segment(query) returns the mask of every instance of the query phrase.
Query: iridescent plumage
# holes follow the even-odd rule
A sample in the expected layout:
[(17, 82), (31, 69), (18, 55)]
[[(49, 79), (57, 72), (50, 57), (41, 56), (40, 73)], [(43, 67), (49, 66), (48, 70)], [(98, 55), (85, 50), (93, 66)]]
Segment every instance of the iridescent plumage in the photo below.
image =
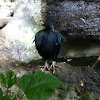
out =
[(46, 25), (45, 29), (42, 30), (37, 33), (36, 33), (35, 37), (35, 41), (36, 49), (37, 49), (39, 54), (43, 57), (44, 61), (45, 60), (53, 59), (51, 60), (55, 61), (57, 60), (57, 57), (59, 53), (62, 40), (63, 37), (62, 36), (60, 33), (54, 30), (53, 24), (54, 23), (50, 22)]

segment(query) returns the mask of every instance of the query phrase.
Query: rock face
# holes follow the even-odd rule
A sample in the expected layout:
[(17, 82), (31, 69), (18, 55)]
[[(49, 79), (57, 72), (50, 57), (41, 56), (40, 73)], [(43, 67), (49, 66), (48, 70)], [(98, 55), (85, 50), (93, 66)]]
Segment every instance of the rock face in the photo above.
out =
[(4, 52), (6, 52), (10, 51), (9, 52), (12, 56), (13, 57), (19, 60), (23, 61), (28, 62), (33, 59), (38, 59), (40, 57), (37, 52), (35, 48), (35, 46), (33, 42), (35, 33), (39, 31), (42, 27), (41, 25), (42, 21), (41, 16), (40, 10), (41, 12), (41, 2), (39, 1), (25, 0), (27, 1), (21, 0), (16, 0), (14, 11), (13, 20), (12, 20), (2, 29), (2, 33), (5, 33), (7, 38), (8, 38), (9, 44), (11, 44), (13, 45), (8, 48), (9, 49), (4, 49), (4, 48), (2, 49), (6, 51)]
[(65, 58), (67, 57), (71, 58), (69, 57), (83, 57), (96, 56), (100, 56), (100, 40), (95, 39), (91, 39), (87, 38), (89, 39), (84, 38), (86, 39), (80, 38), (71, 37), (67, 39), (66, 43), (63, 43), (62, 46), (60, 53), (59, 57), (60, 56), (61, 58), (61, 56)]
[[(94, 70), (89, 67), (82, 65), (83, 66), (76, 65), (78, 66), (72, 65), (74, 66), (67, 64), (69, 63), (63, 62), (57, 63), (57, 65), (62, 67), (58, 68), (60, 67), (56, 67), (56, 69), (55, 76), (56, 76), (61, 80), (62, 80), (64, 84), (59, 88), (56, 90), (54, 95), (47, 100), (99, 100), (100, 98), (100, 71), (98, 71)], [(41, 66), (43, 65), (43, 61), (39, 60), (37, 61), (33, 61), (28, 64), (17, 60), (8, 55), (7, 53), (3, 52), (0, 51), (0, 73), (4, 73), (8, 71), (8, 70), (12, 70), (18, 75), (16, 76), (21, 76), (27, 74), (34, 74), (32, 73), (36, 70), (41, 70)], [(11, 91), (13, 91), (13, 93), (21, 93), (15, 88), (11, 88), (10, 92)], [(46, 73), (51, 73), (48, 71), (46, 71)], [(28, 100), (24, 98), (23, 98), (22, 100)], [(5, 88), (2, 88), (2, 85), (1, 88), (5, 90)]]
[(51, 0), (47, 0), (46, 3), (46, 8), (45, 13), (43, 17), (44, 17), (45, 21), (51, 20), (53, 21), (56, 28), (57, 29), (67, 38), (67, 42), (63, 44), (60, 55), (63, 57), (77, 57), (99, 56), (100, 54), (100, 45), (99, 47), (100, 41), (97, 39), (100, 39), (100, 1), (98, 0), (63, 0), (54, 0), (56, 1)]
[(12, 17), (6, 17), (1, 19), (0, 20), (0, 29), (2, 29), (11, 19), (12, 21)]
[(16, 0), (0, 0), (0, 2), (14, 2)]
[[(96, 0), (95, 1), (91, 0), (84, 0), (78, 1), (74, 0), (68, 1), (70, 0), (54, 0), (56, 1), (50, 0), (43, 1), (41, 0), (33, 0), (35, 1), (29, 0), (16, 0), (16, 2), (9, 6), (9, 5), (6, 6), (8, 10), (3, 9), (3, 12), (8, 11), (6, 14), (1, 12), (0, 12), (3, 16), (0, 20), (2, 23), (0, 26), (2, 29), (0, 32), (2, 33), (0, 37), (2, 38), (0, 41), (4, 45), (0, 47), (1, 50), (7, 53), (13, 57), (14, 58), (18, 60), (26, 62), (30, 62), (33, 58), (35, 60), (40, 58), (35, 48), (35, 44), (33, 42), (36, 31), (37, 32), (43, 28), (42, 25), (43, 22), (47, 22), (49, 20), (53, 21), (56, 29), (58, 29), (65, 37), (69, 38), (66, 43), (63, 44), (61, 50), (60, 57), (73, 57), (92, 56), (96, 56), (100, 55), (100, 49), (99, 42), (95, 42), (95, 40), (89, 40), (91, 41), (84, 40), (84, 39), (79, 42), (74, 39), (79, 36), (79, 39), (84, 38), (99, 39), (100, 31), (100, 10), (99, 12), (100, 6), (100, 1)], [(0, 10), (2, 9), (2, 5), (0, 4), (1, 5)], [(2, 37), (3, 33), (4, 35), (3, 39)], [(10, 14), (10, 18), (8, 17)], [(12, 16), (13, 14), (13, 18), (12, 20)]]
[(2, 29), (8, 22), (12, 20), (12, 16), (14, 12), (14, 3), (6, 3), (0, 2), (0, 29)]
[(69, 64), (60, 63), (61, 67), (62, 66), (60, 69), (56, 69), (56, 73), (55, 75), (61, 80), (65, 83), (61, 88), (56, 91), (55, 95), (51, 96), (53, 97), (48, 100), (97, 100), (95, 99), (100, 98), (99, 94), (100, 92), (99, 93), (100, 89), (99, 87), (100, 85), (100, 81), (99, 72), (95, 72), (95, 70), (91, 70), (91, 68), (88, 68), (84, 66), (76, 66), (78, 67), (72, 66), (67, 65)]
[[(69, 0), (47, 0), (47, 5), (45, 18), (48, 20), (48, 19), (53, 21), (55, 23), (55, 27), (61, 32), (67, 36), (68, 35), (80, 37), (84, 37), (88, 35), (91, 35), (92, 38), (94, 37), (92, 35), (100, 35), (100, 1), (98, 0)], [(98, 37), (99, 36), (95, 37), (98, 38)]]

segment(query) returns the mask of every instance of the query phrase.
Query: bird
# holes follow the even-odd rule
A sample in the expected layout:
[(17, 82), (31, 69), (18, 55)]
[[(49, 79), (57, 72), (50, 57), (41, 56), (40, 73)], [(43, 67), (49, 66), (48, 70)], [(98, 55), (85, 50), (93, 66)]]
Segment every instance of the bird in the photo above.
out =
[[(63, 37), (59, 32), (54, 29), (54, 27), (53, 22), (49, 21), (45, 24), (45, 28), (41, 30), (35, 34), (35, 38), (34, 42), (35, 40), (35, 45), (37, 50), (40, 55), (40, 57), (41, 55), (44, 60), (45, 60), (45, 64), (44, 67), (42, 71), (46, 71), (44, 70), (48, 69), (50, 70), (52, 68), (53, 73), (55, 73), (55, 69), (56, 65), (57, 57), (60, 51), (61, 43), (62, 43)], [(49, 67), (48, 60), (52, 60), (52, 63), (50, 69), (49, 69), (48, 65)]]

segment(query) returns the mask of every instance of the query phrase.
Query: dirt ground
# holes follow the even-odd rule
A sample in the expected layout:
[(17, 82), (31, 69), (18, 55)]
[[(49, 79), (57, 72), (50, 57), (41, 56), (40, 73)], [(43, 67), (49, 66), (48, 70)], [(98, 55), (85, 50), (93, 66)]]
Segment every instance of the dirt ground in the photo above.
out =
[[(100, 92), (100, 71), (95, 69), (91, 69), (90, 67), (84, 66), (72, 66), (65, 62), (59, 62), (58, 61), (57, 66), (61, 66), (60, 67), (56, 67), (56, 73), (54, 75), (56, 76), (65, 83), (67, 82), (70, 83), (76, 84), (81, 87), (81, 86), (85, 86), (85, 88), (87, 88), (89, 90)], [(12, 70), (17, 74), (23, 75), (24, 74), (30, 74), (37, 70), (41, 70), (41, 66), (45, 65), (44, 64), (44, 61), (42, 60), (32, 61), (28, 64), (23, 62), (21, 62), (15, 59), (10, 57), (9, 54), (6, 53), (2, 51), (0, 51), (0, 73), (3, 73), (10, 69), (11, 70)], [(51, 73), (52, 72), (46, 71), (47, 73)]]

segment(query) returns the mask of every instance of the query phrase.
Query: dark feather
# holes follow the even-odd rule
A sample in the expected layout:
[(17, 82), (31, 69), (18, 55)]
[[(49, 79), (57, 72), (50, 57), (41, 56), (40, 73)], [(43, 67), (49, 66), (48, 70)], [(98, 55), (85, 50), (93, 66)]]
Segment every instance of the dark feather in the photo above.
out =
[(42, 30), (37, 33), (36, 32), (35, 39), (36, 49), (37, 49), (39, 53), (43, 58), (45, 60), (51, 59), (55, 61), (56, 61), (58, 55), (60, 50), (61, 43), (62, 37), (60, 33), (53, 30), (54, 29), (48, 28), (46, 30), (46, 28)]

